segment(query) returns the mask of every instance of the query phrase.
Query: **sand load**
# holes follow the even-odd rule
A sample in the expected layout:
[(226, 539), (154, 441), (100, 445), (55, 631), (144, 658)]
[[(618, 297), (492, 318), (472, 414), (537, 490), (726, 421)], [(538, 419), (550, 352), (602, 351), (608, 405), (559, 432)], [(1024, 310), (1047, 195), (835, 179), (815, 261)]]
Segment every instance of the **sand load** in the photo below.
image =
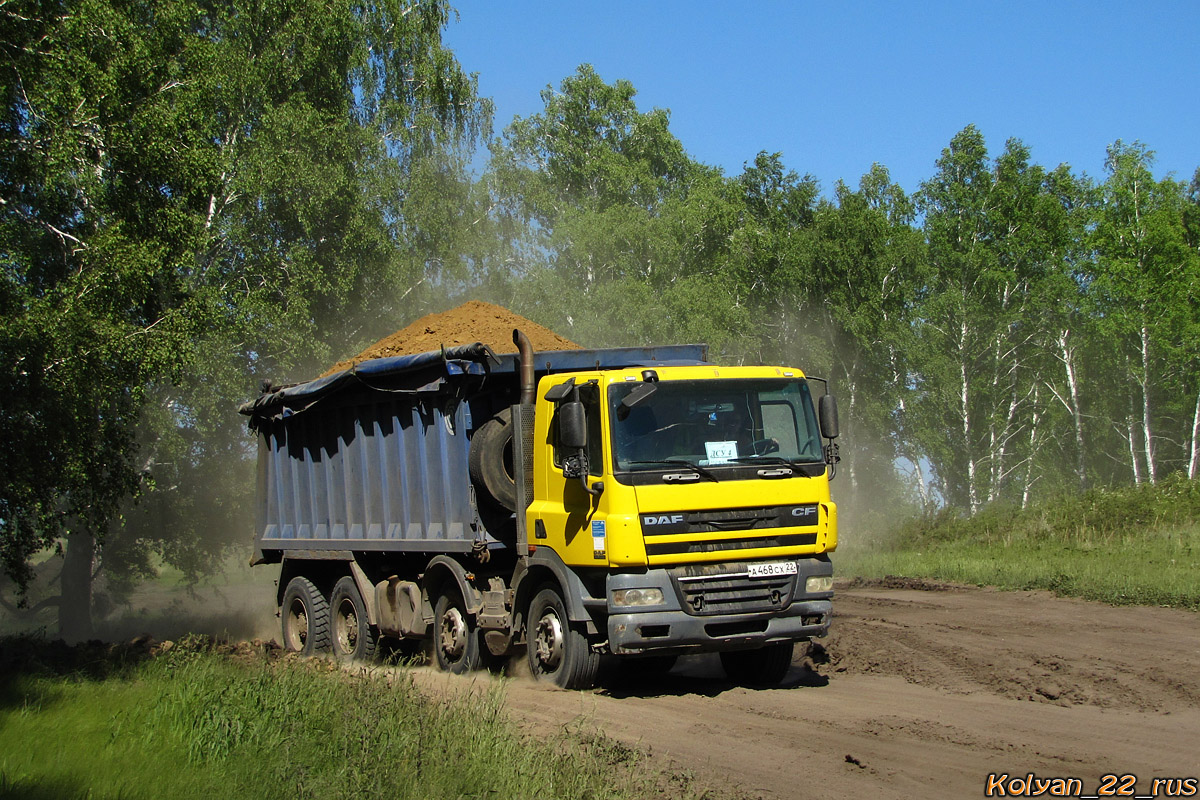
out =
[(353, 357), (340, 361), (324, 373), (321, 377), (345, 370), (365, 360), (415, 354), (438, 350), (443, 346), (449, 347), (481, 342), (500, 354), (517, 352), (512, 340), (513, 329), (520, 329), (528, 336), (535, 351), (578, 350), (580, 346), (546, 328), (503, 307), (480, 301), (470, 301), (447, 311), (424, 316), (398, 331), (374, 343)]

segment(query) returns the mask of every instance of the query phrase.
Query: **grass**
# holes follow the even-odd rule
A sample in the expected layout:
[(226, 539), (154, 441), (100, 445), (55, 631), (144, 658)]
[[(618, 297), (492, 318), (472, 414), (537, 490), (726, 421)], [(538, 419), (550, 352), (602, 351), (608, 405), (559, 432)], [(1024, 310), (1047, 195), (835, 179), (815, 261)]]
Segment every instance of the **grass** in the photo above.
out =
[[(73, 655), (64, 662), (39, 656), (0, 672), (0, 798), (77, 798), (134, 800), (167, 796), (213, 796), (225, 798), (397, 798), (615, 798), (689, 795), (689, 783), (667, 785), (643, 764), (640, 752), (602, 736), (562, 730), (536, 740), (519, 733), (503, 711), (503, 687), (433, 699), (420, 693), (407, 670), (378, 668), (351, 675), (327, 661), (269, 657), (244, 646), (241, 656), (223, 655), (202, 639), (192, 639), (153, 659)], [(36, 650), (54, 646), (29, 639), (0, 642), (0, 646)]]
[(1196, 577), (1200, 561), (1200, 482), (1174, 476), (1156, 485), (1092, 491), (1065, 497), (1025, 510), (1002, 506), (988, 507), (972, 518), (946, 510), (931, 517), (910, 521), (894, 534), (863, 540), (839, 553), (840, 574), (870, 578), (897, 576), (952, 581), (1010, 589), (1037, 589), (1119, 605), (1155, 605), (1200, 610), (1200, 581)]

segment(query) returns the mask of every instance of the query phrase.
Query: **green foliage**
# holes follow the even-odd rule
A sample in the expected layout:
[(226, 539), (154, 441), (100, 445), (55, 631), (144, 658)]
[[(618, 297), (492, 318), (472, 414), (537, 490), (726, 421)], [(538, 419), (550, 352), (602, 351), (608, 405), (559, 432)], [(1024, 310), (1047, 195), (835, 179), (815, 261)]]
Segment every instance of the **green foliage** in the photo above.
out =
[[(692, 186), (710, 188), (717, 175), (688, 159), (679, 141), (669, 134), (666, 111), (639, 112), (633, 100), (633, 87), (623, 80), (607, 85), (589, 65), (562, 82), (559, 92), (544, 91), (545, 111), (513, 122), (492, 148), (492, 160), (485, 181), (496, 209), (491, 222), (507, 241), (505, 250), (496, 254), (504, 264), (493, 268), (484, 257), (479, 269), (488, 273), (503, 272), (516, 279), (504, 298), (523, 311), (541, 305), (541, 318), (565, 334), (595, 345), (630, 343), (634, 336), (659, 339), (681, 331), (682, 320), (644, 303), (645, 292), (673, 294), (680, 279), (705, 270), (690, 269), (705, 261), (693, 251), (699, 232), (689, 229)], [(708, 204), (717, 199), (710, 190), (696, 200)]]
[[(426, 185), (429, 164), (487, 132), (488, 108), (475, 99), (475, 83), (439, 43), (450, 9), (444, 2), (318, 5), (284, 2), (208, 6), (184, 0), (151, 3), (73, 0), (35, 3), (0, 20), (5, 107), (0, 122), (0, 259), (5, 267), (0, 285), (0, 419), (14, 434), (0, 477), (0, 550), (7, 574), (25, 584), (30, 557), (67, 530), (109, 539), (108, 563), (126, 575), (147, 565), (149, 547), (194, 574), (210, 565), (229, 536), (242, 537), (231, 516), (245, 497), (244, 443), (233, 407), (261, 379), (306, 369), (359, 332), (355, 315), (392, 306), (405, 286), (426, 280), (425, 260), (441, 247), (437, 213), (404, 209), (407, 189)], [(129, 500), (157, 488), (171, 492), (133, 511)], [(205, 502), (208, 491), (225, 498), (224, 507)]]

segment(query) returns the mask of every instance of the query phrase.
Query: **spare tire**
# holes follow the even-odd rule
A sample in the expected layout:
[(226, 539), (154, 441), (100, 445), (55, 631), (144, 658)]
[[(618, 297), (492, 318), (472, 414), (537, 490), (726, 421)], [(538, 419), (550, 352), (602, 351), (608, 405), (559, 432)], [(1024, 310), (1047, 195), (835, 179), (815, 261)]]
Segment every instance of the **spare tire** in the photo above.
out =
[(511, 409), (506, 408), (478, 428), (471, 439), (468, 459), (469, 473), (477, 492), (482, 493), (507, 510), (516, 511), (517, 503), (513, 449), (513, 427)]

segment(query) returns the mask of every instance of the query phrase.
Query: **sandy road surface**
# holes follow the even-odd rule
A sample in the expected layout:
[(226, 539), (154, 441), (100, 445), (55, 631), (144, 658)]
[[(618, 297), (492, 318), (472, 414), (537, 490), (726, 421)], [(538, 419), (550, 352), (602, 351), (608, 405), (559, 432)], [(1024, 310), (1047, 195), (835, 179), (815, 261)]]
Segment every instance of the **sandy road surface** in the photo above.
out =
[[(1139, 794), (1149, 792), (1152, 778), (1200, 777), (1200, 615), (1166, 608), (1117, 608), (1038, 593), (1000, 592), (970, 588), (843, 587), (835, 601), (835, 630), (815, 659), (794, 663), (783, 689), (749, 690), (727, 684), (714, 656), (687, 658), (661, 680), (635, 682), (612, 680), (593, 692), (559, 692), (522, 679), (508, 683), (507, 700), (511, 713), (533, 730), (569, 725), (595, 729), (649, 751), (666, 769), (687, 769), (715, 786), (769, 798), (842, 798), (982, 797), (988, 773), (1082, 778), (1085, 792), (1093, 793), (1104, 773), (1137, 774)], [(424, 680), (436, 684), (456, 679), (429, 674)]]

